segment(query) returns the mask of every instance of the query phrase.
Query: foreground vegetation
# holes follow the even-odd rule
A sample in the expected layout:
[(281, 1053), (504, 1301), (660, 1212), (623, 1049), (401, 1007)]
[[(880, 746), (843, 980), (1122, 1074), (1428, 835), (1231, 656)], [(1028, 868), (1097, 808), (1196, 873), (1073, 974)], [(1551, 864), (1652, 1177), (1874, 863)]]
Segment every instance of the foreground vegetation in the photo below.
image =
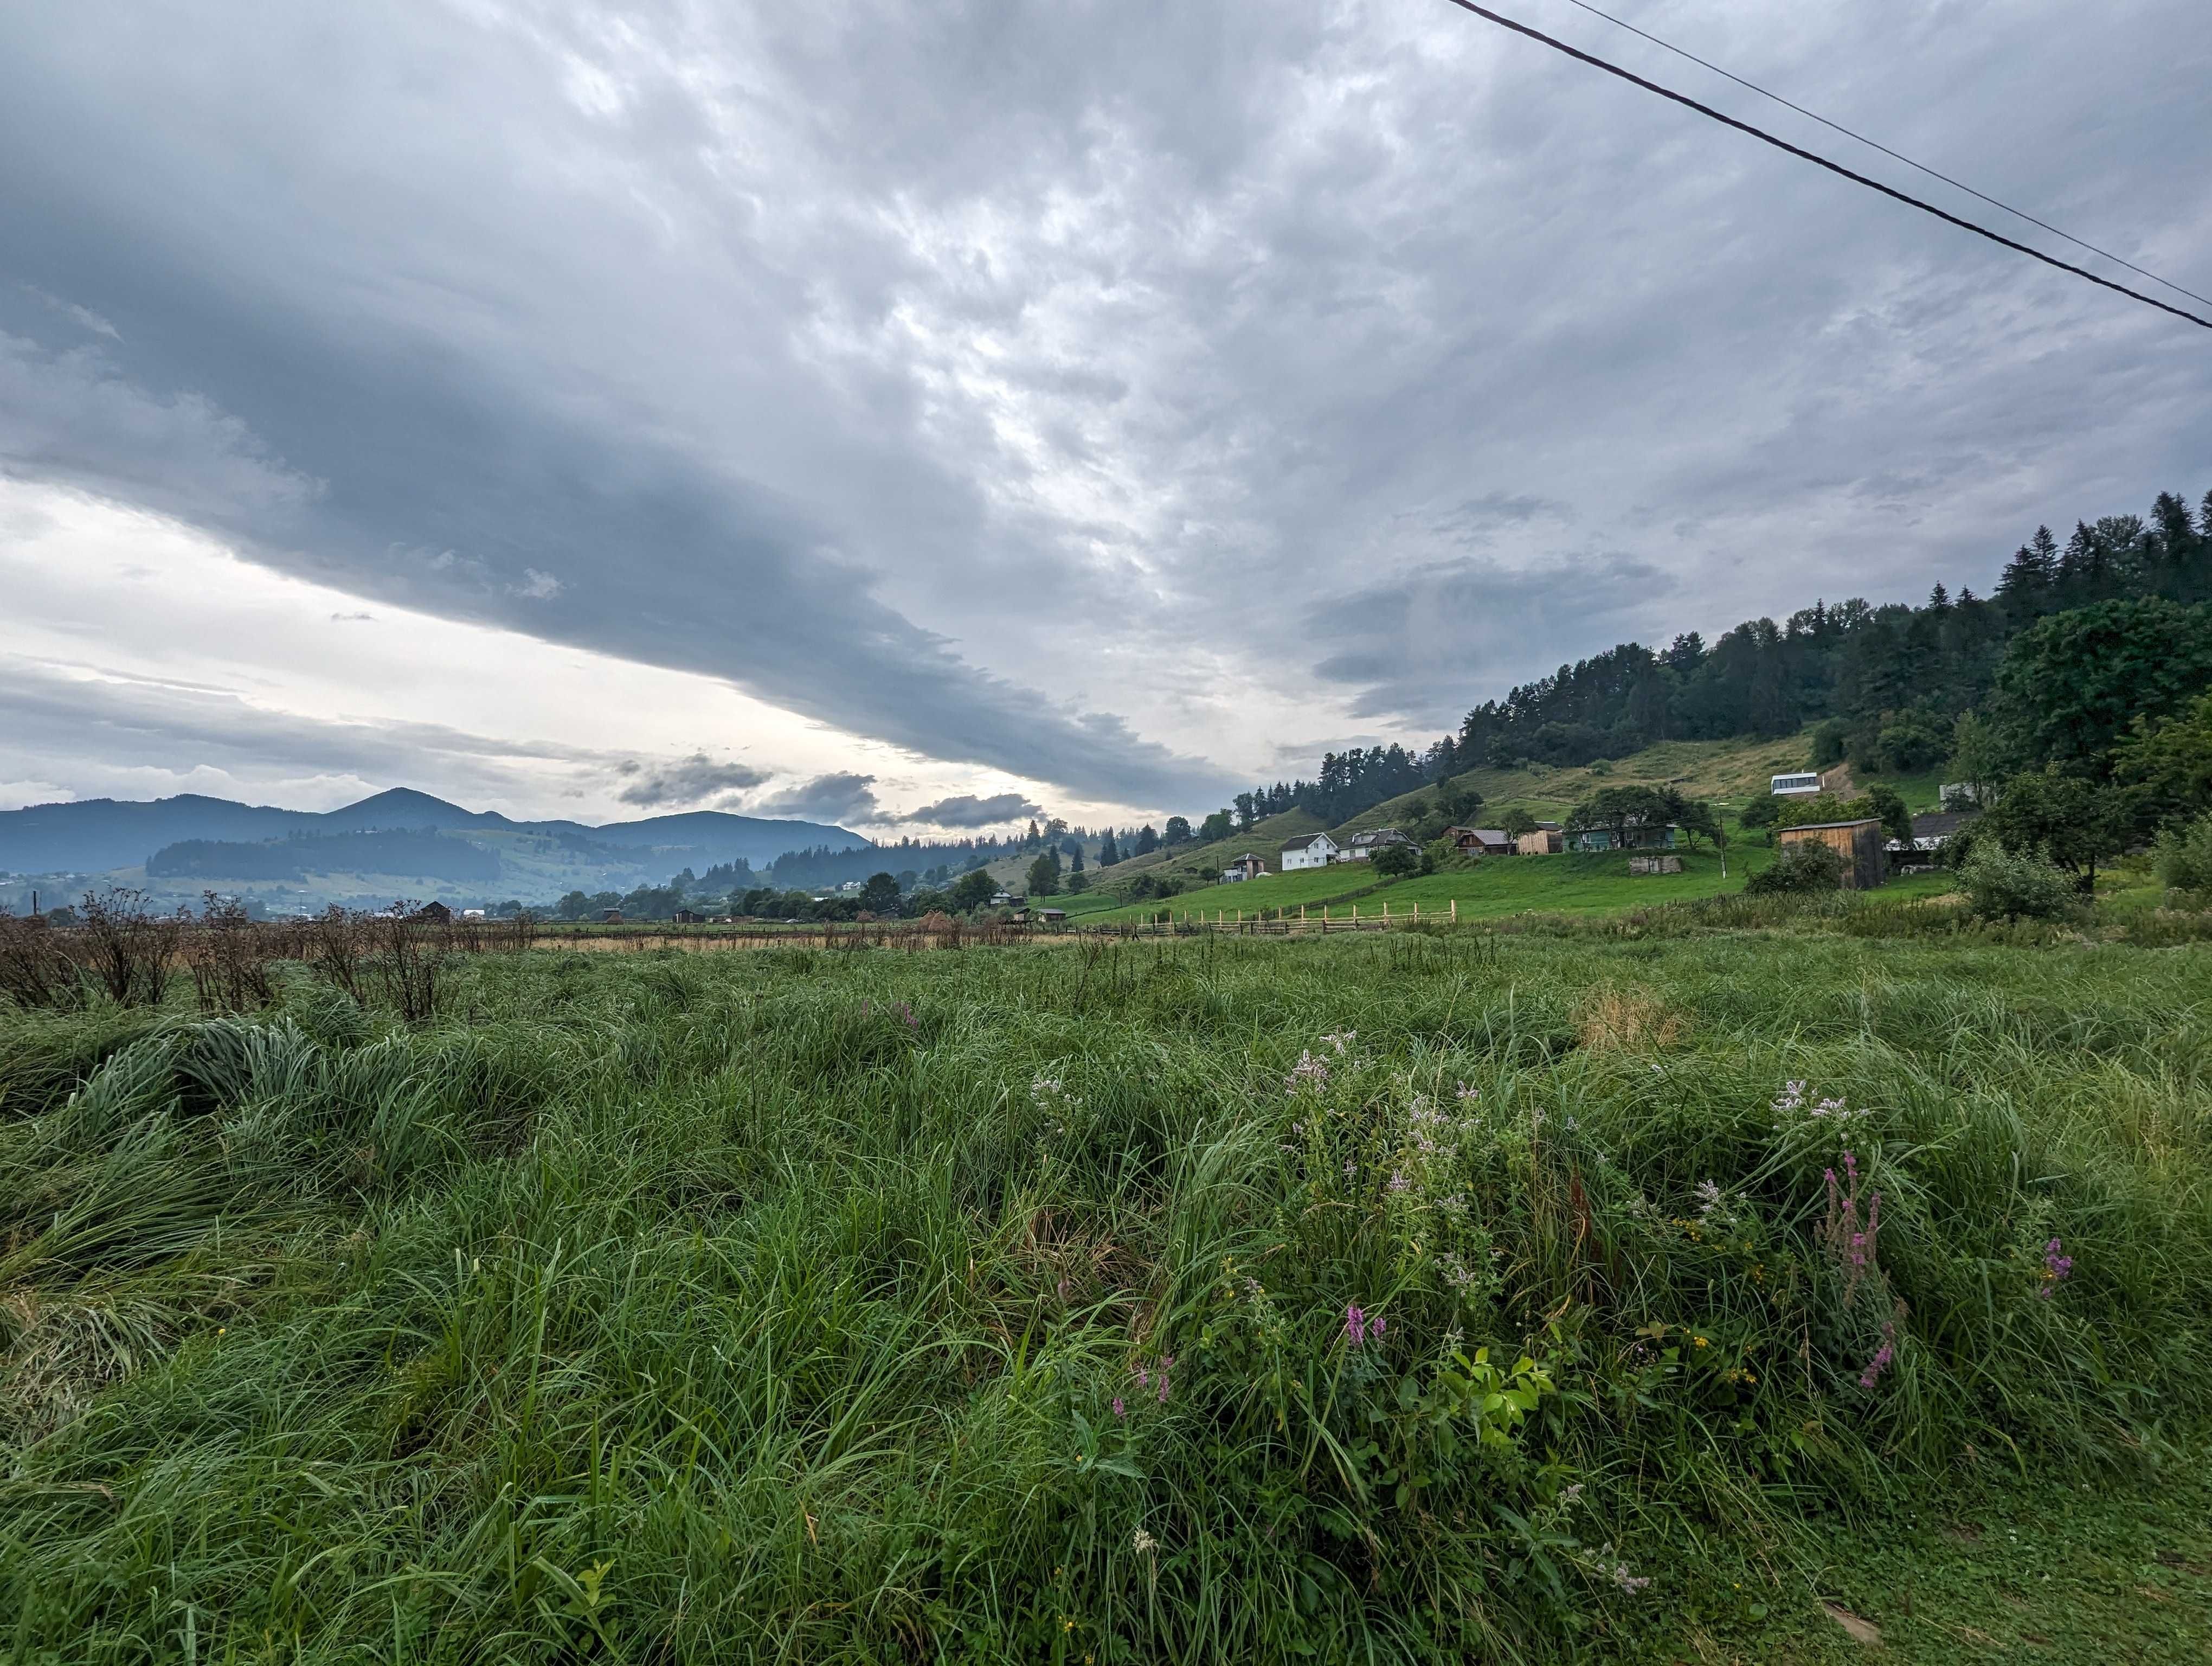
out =
[[(1999, 1635), (1997, 1595), (2055, 1569), (2071, 1607), (2018, 1620), (2038, 1639), (2095, 1620), (2141, 1658), (2193, 1658), (2203, 1493), (2163, 1480), (2203, 1453), (2212, 1280), (2212, 949), (1997, 945), (1710, 927), (1680, 935), (1577, 933), (1109, 944), (957, 952), (471, 956), (445, 969), (433, 1014), (404, 1025), (364, 976), (358, 1001), (300, 964), (272, 969), (267, 1008), (222, 1018), (108, 1004), (0, 1018), (0, 1659), (1028, 1658), (1837, 1657), (1854, 1644), (1824, 1599), (1911, 1651)], [(1787, 914), (1736, 898), (1741, 924)]]

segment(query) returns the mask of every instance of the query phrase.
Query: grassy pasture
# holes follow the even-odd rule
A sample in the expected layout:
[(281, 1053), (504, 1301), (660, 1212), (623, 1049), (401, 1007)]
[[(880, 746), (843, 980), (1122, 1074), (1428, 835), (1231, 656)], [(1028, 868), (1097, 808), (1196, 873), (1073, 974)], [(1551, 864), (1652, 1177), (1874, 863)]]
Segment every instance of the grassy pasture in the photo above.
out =
[(458, 970), (440, 1019), (410, 1031), (286, 968), (280, 1005), (259, 1015), (0, 1012), (0, 1660), (705, 1660), (1849, 1659), (1860, 1654), (1824, 1602), (1882, 1628), (1896, 1659), (2100, 1644), (2141, 1660), (2197, 1659), (2207, 1618), (2203, 1456), (2212, 1298), (2212, 949), (2008, 948), (1765, 931), (1626, 939), (1571, 934), (1137, 942), (962, 952), (479, 957)]

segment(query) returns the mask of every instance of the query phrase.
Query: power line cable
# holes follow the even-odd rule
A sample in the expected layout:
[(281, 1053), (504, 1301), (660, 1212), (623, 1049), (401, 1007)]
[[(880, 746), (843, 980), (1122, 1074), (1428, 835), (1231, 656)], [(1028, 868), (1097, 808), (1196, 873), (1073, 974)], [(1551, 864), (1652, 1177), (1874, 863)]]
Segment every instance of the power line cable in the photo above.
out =
[(1449, 3), (1748, 135), (1768, 144), (1987, 240), (2211, 331), (2212, 319), (2191, 313), (2001, 234), (1794, 144), (1761, 129), (1590, 54), (1469, 0), (1449, 0)]
[(2210, 307), (2212, 298), (2185, 289), (2112, 252), (2087, 241), (1851, 129), (1820, 115), (1749, 80), (1678, 46), (1584, 0), (1566, 0), (1570, 3), (1802, 115), (2077, 246), (2122, 265), (2160, 285)]

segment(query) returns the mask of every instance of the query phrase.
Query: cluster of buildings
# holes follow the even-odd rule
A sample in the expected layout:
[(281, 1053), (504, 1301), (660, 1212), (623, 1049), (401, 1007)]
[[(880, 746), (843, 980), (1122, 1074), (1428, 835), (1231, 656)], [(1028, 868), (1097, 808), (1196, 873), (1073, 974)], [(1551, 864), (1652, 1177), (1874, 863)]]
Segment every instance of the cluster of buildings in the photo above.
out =
[[(1568, 832), (1557, 822), (1538, 822), (1534, 830), (1515, 836), (1501, 829), (1453, 826), (1443, 831), (1460, 854), (1477, 858), (1673, 848), (1677, 832), (1673, 827), (1632, 830), (1620, 840), (1610, 830), (1596, 829)], [(1371, 860), (1381, 850), (1395, 846), (1417, 848), (1415, 841), (1396, 828), (1377, 828), (1358, 831), (1341, 843), (1327, 832), (1303, 835), (1284, 841), (1279, 848), (1276, 871), (1290, 873), (1342, 863)], [(1262, 857), (1247, 852), (1220, 871), (1222, 883), (1235, 883), (1264, 875), (1270, 871)]]

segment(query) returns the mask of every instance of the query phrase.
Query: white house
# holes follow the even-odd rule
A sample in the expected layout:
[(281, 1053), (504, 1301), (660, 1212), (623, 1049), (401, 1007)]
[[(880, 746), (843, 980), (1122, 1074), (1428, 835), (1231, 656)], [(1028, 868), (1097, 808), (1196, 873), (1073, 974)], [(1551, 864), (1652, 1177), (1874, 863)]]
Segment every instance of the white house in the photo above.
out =
[(1773, 775), (1771, 778), (1770, 795), (1791, 796), (1817, 794), (1821, 789), (1821, 777), (1816, 771)]
[(1324, 866), (1338, 860), (1340, 854), (1339, 848), (1326, 833), (1316, 833), (1285, 841), (1279, 849), (1279, 869), (1285, 873)]

